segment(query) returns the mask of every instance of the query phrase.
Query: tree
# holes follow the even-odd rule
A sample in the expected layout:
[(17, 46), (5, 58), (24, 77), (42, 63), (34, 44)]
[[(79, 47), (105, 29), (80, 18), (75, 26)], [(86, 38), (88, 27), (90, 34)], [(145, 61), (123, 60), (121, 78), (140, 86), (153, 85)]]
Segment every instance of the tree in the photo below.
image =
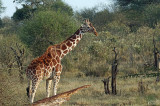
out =
[(47, 47), (52, 44), (58, 43), (64, 39), (68, 35), (69, 35), (73, 34), (74, 30), (75, 32), (77, 28), (75, 21), (67, 14), (59, 12), (49, 11), (38, 11), (40, 12), (36, 12), (36, 13), (31, 19), (24, 21), (24, 22), (21, 27), (19, 32), (19, 36), (22, 41), (23, 42), (31, 49), (29, 50), (33, 51), (33, 55), (35, 56), (39, 56), (40, 55), (46, 51)]
[(147, 6), (146, 7), (144, 10), (144, 23), (146, 23), (146, 25), (150, 27), (155, 28), (155, 27), (158, 23), (159, 21), (160, 23), (160, 4), (154, 3), (156, 4), (151, 4)]
[(19, 9), (18, 8), (14, 14), (13, 13), (12, 19), (16, 22), (21, 21), (25, 19), (28, 19), (32, 16), (33, 12), (37, 9), (33, 9), (26, 5), (23, 5), (23, 8)]
[(0, 20), (0, 28), (3, 27), (3, 23), (1, 17)]
[(1, 0), (0, 1), (0, 14), (5, 10), (5, 6), (4, 8)]
[[(118, 5), (119, 5), (124, 9), (131, 9), (136, 7), (136, 6), (140, 7), (144, 7), (146, 5), (156, 3), (160, 3), (160, 1), (158, 0), (116, 0)], [(138, 7), (137, 9), (139, 9)]]
[(13, 22), (10, 17), (6, 16), (2, 18), (2, 25), (6, 27), (10, 27), (13, 23)]
[(24, 71), (23, 73), (24, 70), (23, 69), (24, 57), (23, 59), (24, 55), (24, 47), (23, 49), (21, 44), (21, 46), (16, 43), (16, 48), (10, 47), (14, 54), (15, 59), (18, 67), (19, 68), (19, 72), (20, 82), (22, 83), (24, 80), (23, 75)]
[(133, 30), (133, 28), (136, 29), (141, 26), (144, 25), (148, 25), (150, 27), (154, 28), (158, 21), (159, 20), (160, 20), (159, 12), (160, 2), (159, 0), (115, 0), (117, 1), (117, 5), (119, 5), (120, 9), (124, 14), (127, 18), (129, 22), (129, 27), (130, 25)]
[(92, 21), (96, 13), (97, 8), (95, 7), (93, 8), (86, 9), (86, 8), (82, 10), (81, 11), (76, 13), (76, 18), (81, 19), (79, 20), (88, 19), (91, 21)]
[(13, 0), (13, 2), (20, 3), (20, 4), (24, 4), (31, 7), (32, 8), (38, 8), (42, 6), (47, 6), (52, 4), (56, 1), (60, 1), (58, 0)]
[[(6, 8), (2, 6), (2, 1), (0, 0), (0, 15), (5, 9)], [(3, 25), (2, 19), (0, 17), (0, 27), (4, 26)]]
[(17, 22), (18, 21), (22, 21), (22, 20), (31, 18), (36, 11), (45, 11), (52, 10), (58, 12), (56, 11), (62, 12), (66, 14), (67, 12), (67, 14), (72, 16), (73, 14), (73, 9), (68, 5), (61, 0), (36, 0), (37, 1), (29, 0), (17, 0), (15, 1), (20, 3), (24, 2), (26, 3), (21, 5), (23, 5), (23, 8), (19, 9), (17, 9), (12, 18), (13, 18), (13, 20)]
[(59, 11), (62, 12), (67, 13), (67, 14), (72, 16), (73, 14), (73, 8), (72, 10), (71, 6), (68, 5), (61, 0), (58, 0), (51, 5), (51, 9), (55, 11)]
[(97, 28), (97, 29), (102, 31), (102, 30), (106, 29), (106, 25), (107, 25), (111, 22), (113, 21), (113, 14), (109, 12), (109, 10), (108, 9), (104, 9), (104, 10), (97, 12), (95, 14), (93, 18), (93, 22)]
[(115, 55), (115, 57), (112, 64), (112, 79), (111, 84), (112, 90), (112, 94), (115, 95), (117, 94), (116, 85), (116, 78), (118, 71), (118, 61), (117, 56), (118, 54), (115, 48), (115, 46), (113, 50), (113, 51)]
[[(23, 65), (22, 63), (23, 63), (22, 57), (21, 55), (22, 53), (24, 58), (24, 50), (20, 50), (19, 46), (17, 45), (22, 45), (20, 46), (24, 48), (24, 44), (22, 44), (22, 43), (16, 35), (11, 35), (13, 36), (2, 37), (2, 39), (0, 39), (0, 63), (5, 70), (6, 68), (10, 76), (12, 72), (11, 73), (13, 66), (14, 68), (19, 67), (17, 68), (22, 69), (18, 71), (20, 72), (19, 75), (21, 76), (18, 76), (22, 78), (22, 74), (24, 73), (24, 70), (22, 70)], [(22, 62), (20, 64), (22, 65), (20, 66), (18, 62)], [(25, 55), (26, 56), (27, 56), (27, 52)], [(14, 63), (17, 62), (17, 64)]]

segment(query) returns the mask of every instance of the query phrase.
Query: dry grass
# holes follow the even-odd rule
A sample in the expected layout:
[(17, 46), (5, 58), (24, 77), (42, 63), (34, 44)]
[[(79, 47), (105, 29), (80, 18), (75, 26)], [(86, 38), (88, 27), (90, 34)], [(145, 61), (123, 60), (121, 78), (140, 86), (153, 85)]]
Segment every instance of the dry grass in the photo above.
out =
[[(92, 86), (79, 92), (71, 97), (70, 101), (69, 101), (62, 105), (67, 106), (102, 106), (111, 105), (115, 106), (132, 105), (160, 105), (160, 99), (159, 101), (160, 95), (160, 83), (156, 84), (155, 83), (155, 79), (157, 78), (143, 78), (143, 81), (144, 85), (148, 85), (147, 89), (146, 89), (144, 94), (139, 93), (138, 90), (138, 82), (141, 81), (141, 78), (124, 79), (120, 78), (117, 79), (117, 89), (118, 93), (116, 96), (104, 94), (104, 90), (103, 83), (100, 81), (105, 78), (99, 77), (89, 77), (77, 78), (73, 77), (69, 78), (65, 78), (65, 76), (62, 76), (58, 86), (58, 93), (60, 93), (79, 87), (83, 85), (89, 84), (92, 85)], [(22, 106), (28, 103), (27, 97), (26, 94), (27, 81), (26, 81), (22, 84), (19, 83), (19, 79), (16, 75), (16, 71), (12, 76), (8, 76), (7, 73), (2, 72), (1, 74), (0, 81), (0, 105), (3, 106), (14, 106), (19, 105), (17, 106)], [(39, 86), (39, 87), (36, 94), (35, 100), (39, 100), (44, 98), (45, 96), (45, 81), (43, 81)]]

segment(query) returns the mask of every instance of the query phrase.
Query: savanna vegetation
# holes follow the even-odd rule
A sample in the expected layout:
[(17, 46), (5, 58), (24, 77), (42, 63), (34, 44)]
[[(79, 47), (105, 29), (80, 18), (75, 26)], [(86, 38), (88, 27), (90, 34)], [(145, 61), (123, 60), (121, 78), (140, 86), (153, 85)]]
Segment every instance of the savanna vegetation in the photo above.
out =
[[(74, 96), (70, 101), (63, 105), (97, 106), (114, 105), (160, 105), (159, 97), (160, 99), (159, 92), (160, 87), (159, 78), (159, 74), (157, 64), (160, 45), (160, 0), (112, 0), (115, 2), (112, 6), (88, 8), (75, 12), (70, 6), (61, 0), (36, 0), (35, 2), (31, 0), (14, 0), (13, 2), (22, 4), (22, 8), (16, 10), (12, 17), (6, 17), (0, 18), (0, 105), (11, 105), (9, 106), (18, 105), (23, 105), (28, 104), (28, 101), (26, 93), (27, 81), (25, 74), (25, 70), (29, 63), (36, 57), (42, 55), (49, 45), (53, 45), (61, 42), (73, 34), (80, 26), (84, 19), (89, 19), (93, 23), (99, 34), (98, 37), (90, 33), (85, 34), (80, 42), (75, 49), (68, 54), (62, 61), (63, 66), (63, 70), (58, 87), (58, 93), (66, 91), (87, 84), (91, 84), (92, 86)], [(101, 80), (110, 76), (111, 76), (111, 67), (114, 57), (114, 52), (112, 51), (115, 46), (118, 53), (117, 95), (106, 95), (104, 92), (104, 87)], [(42, 82), (36, 94), (35, 100), (43, 99), (45, 96), (45, 82)], [(0, 0), (0, 15), (5, 9), (5, 8)], [(135, 78), (131, 78), (127, 76), (138, 76)], [(154, 76), (148, 78), (146, 76)]]

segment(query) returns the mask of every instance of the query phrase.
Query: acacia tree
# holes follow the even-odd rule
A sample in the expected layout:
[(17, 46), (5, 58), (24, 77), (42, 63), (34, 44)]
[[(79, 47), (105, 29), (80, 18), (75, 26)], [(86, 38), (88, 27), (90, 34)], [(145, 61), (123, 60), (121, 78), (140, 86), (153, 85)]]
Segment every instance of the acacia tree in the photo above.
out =
[(128, 25), (131, 26), (133, 28), (137, 28), (145, 24), (145, 25), (149, 25), (147, 26), (154, 28), (156, 24), (157, 26), (158, 21), (160, 21), (159, 8), (160, 10), (160, 1), (158, 0), (116, 0), (116, 4), (120, 7), (120, 10), (124, 13), (128, 20), (130, 24)]
[(12, 19), (16, 22), (17, 22), (21, 21), (25, 19), (29, 19), (32, 15), (34, 13), (35, 9), (33, 9), (26, 5), (23, 5), (23, 8), (19, 9), (18, 8), (14, 14), (13, 13)]
[(73, 15), (73, 9), (68, 5), (61, 0), (14, 0), (14, 2), (22, 4), (23, 8), (19, 9), (16, 9), (18, 10), (14, 13), (12, 19), (13, 17), (13, 20), (17, 22), (18, 21), (22, 21), (22, 20), (31, 18), (34, 14), (35, 12), (40, 11), (46, 11), (50, 10), (54, 11), (58, 12), (56, 11), (62, 12), (66, 14), (66, 13), (71, 16)]
[[(132, 9), (136, 6), (140, 7), (140, 6), (144, 7), (146, 5), (154, 3), (160, 3), (160, 1), (158, 0), (115, 0), (118, 4), (119, 5), (124, 9), (130, 9), (128, 8)], [(141, 8), (136, 8), (139, 9)]]

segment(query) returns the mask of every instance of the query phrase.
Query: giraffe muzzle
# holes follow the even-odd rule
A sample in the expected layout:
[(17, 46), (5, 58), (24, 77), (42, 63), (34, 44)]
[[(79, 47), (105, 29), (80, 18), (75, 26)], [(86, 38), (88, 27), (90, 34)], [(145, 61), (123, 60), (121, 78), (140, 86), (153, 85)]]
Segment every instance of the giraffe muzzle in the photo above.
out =
[(98, 33), (96, 32), (93, 33), (97, 36), (98, 36)]

